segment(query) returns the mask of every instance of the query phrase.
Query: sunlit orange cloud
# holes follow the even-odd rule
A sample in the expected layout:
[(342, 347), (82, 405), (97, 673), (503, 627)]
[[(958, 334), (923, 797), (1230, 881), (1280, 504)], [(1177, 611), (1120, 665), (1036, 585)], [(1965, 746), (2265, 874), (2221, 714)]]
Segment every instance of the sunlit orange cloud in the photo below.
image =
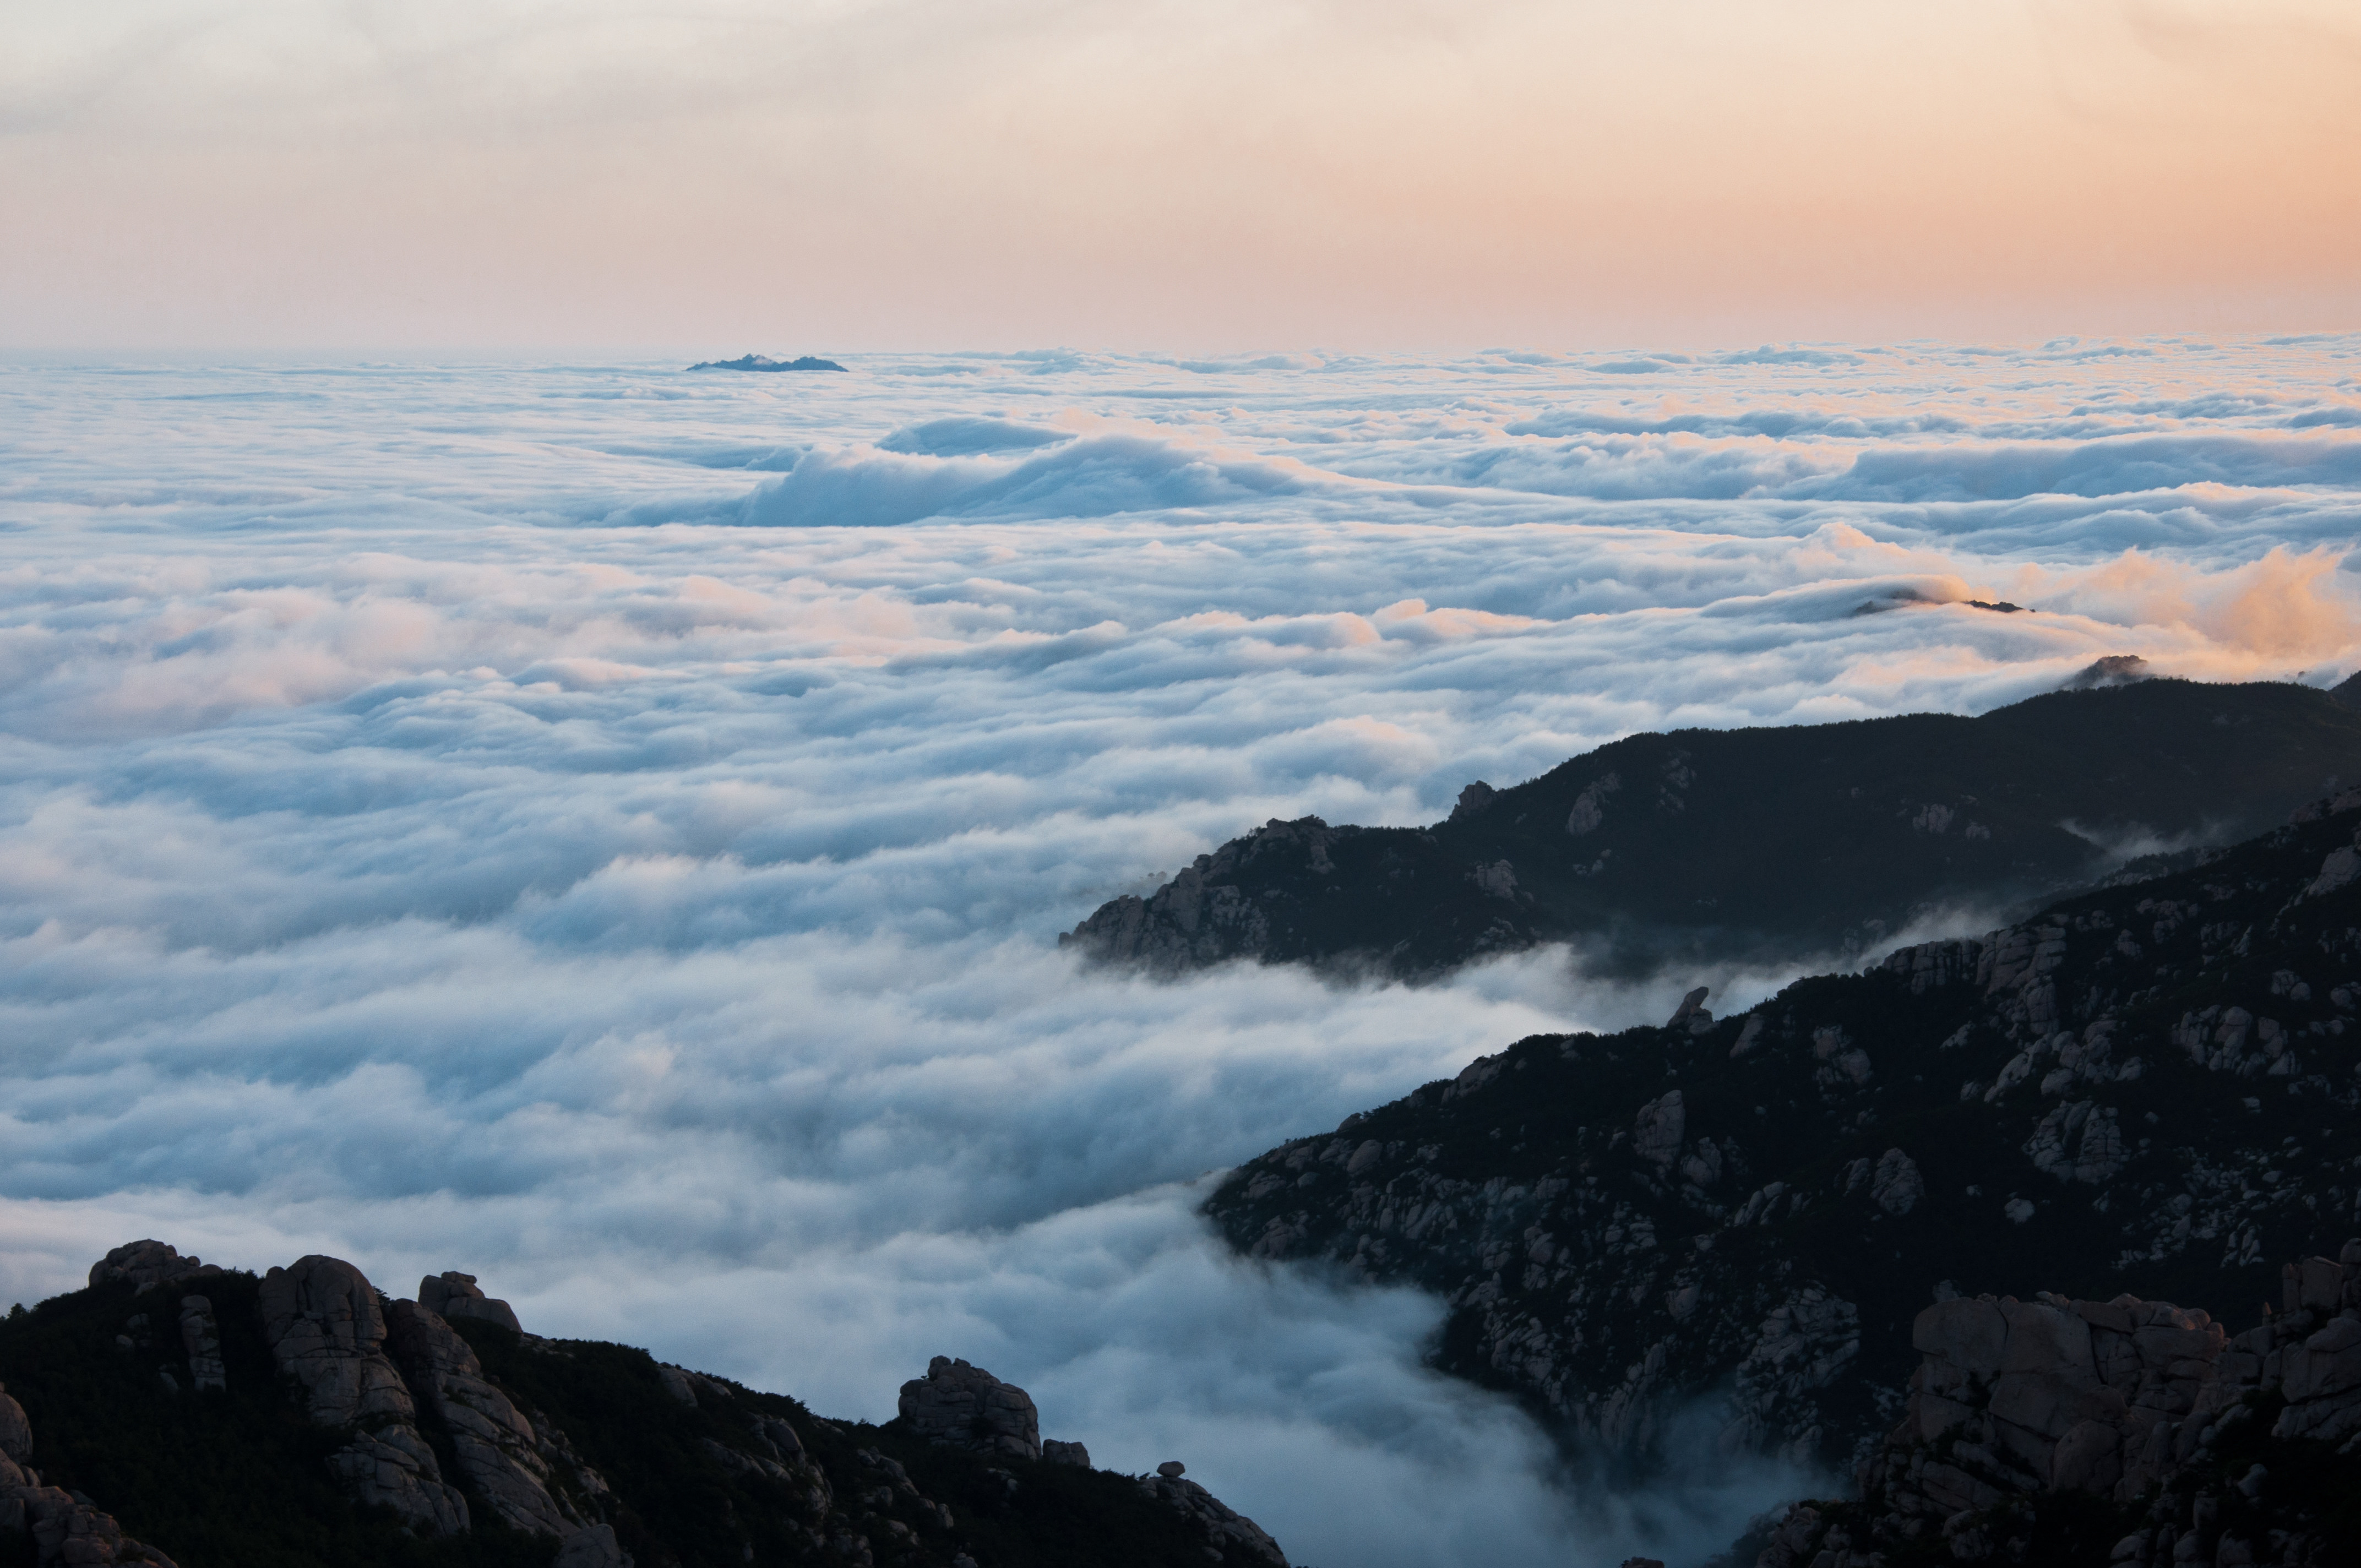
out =
[(2121, 627), (2143, 642), (2134, 649), (2169, 673), (2211, 678), (2290, 677), (2323, 667), (2342, 669), (2361, 656), (2361, 598), (2340, 568), (2344, 552), (2325, 549), (2298, 552), (2280, 547), (2245, 565), (2218, 570), (2159, 560), (2134, 549), (2094, 567), (2063, 571), (2026, 566), (2013, 574), (2007, 590), (2043, 609)]
[(1901, 6), (1854, 0), (1673, 0), (1667, 4), (1332, 0), (727, 0), (665, 16), (600, 0), (306, 7), (274, 0), (186, 0), (0, 18), (0, 201), (13, 215), (0, 250), (0, 343), (798, 343), (879, 348), (1064, 342), (1126, 346), (1559, 345), (2353, 327), (2361, 317), (2361, 143), (2346, 123), (2361, 66), (2361, 14), (2345, 0)]

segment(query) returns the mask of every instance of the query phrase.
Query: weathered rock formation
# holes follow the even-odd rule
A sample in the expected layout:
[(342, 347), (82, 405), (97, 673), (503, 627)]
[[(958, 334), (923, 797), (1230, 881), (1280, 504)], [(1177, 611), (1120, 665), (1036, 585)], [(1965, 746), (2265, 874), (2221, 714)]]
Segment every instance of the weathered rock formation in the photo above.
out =
[(2079, 1502), (2088, 1560), (2128, 1564), (2328, 1563), (2356, 1543), (2334, 1539), (2322, 1515), (2361, 1480), (2361, 1240), (2333, 1259), (2316, 1255), (2284, 1268), (2282, 1311), (2234, 1336), (2205, 1311), (2122, 1295), (2110, 1301), (1983, 1297), (1938, 1302), (1917, 1315), (1912, 1339), (1922, 1356), (1902, 1419), (1860, 1465), (1858, 1501), (1799, 1506), (1780, 1526), (1759, 1560), (1762, 1568), (1868, 1568), (1938, 1542), (1952, 1562), (2062, 1561), (2056, 1526), (2043, 1539), (2043, 1515), (2060, 1516), (2059, 1498)]
[(1675, 1412), (1707, 1398), (1721, 1409), (1721, 1443), (1845, 1465), (1894, 1420), (1911, 1368), (1907, 1326), (1933, 1290), (2000, 1292), (2032, 1267), (2079, 1298), (2150, 1293), (2219, 1313), (2242, 1311), (2277, 1288), (2272, 1256), (2334, 1248), (2361, 1199), (2361, 791), (2308, 806), (2296, 821), (2182, 872), (2086, 894), (1980, 939), (1905, 948), (1866, 973), (1801, 981), (1745, 1015), (1717, 1019), (1693, 996), (1665, 1028), (1528, 1039), (1390, 1104), (1246, 1162), (1213, 1193), (1208, 1212), (1238, 1250), (1266, 1259), (1325, 1259), (1369, 1280), (1420, 1284), (1449, 1305), (1437, 1363), (1522, 1399), (1576, 1447), (1653, 1453)]
[(127, 1282), (141, 1289), (222, 1272), (217, 1266), (205, 1265), (194, 1256), (184, 1257), (174, 1248), (155, 1239), (144, 1239), (115, 1247), (91, 1268), (88, 1282), (93, 1286), (118, 1280)]
[(470, 1528), (467, 1502), (459, 1490), (445, 1482), (432, 1447), (418, 1431), (413, 1396), (384, 1348), (389, 1331), (377, 1292), (357, 1268), (342, 1260), (313, 1254), (287, 1268), (271, 1268), (257, 1292), (266, 1337), (279, 1371), (295, 1379), (305, 1390), (311, 1421), (319, 1426), (353, 1430), (353, 1441), (329, 1462), (357, 1503), (389, 1508), (429, 1534), (459, 1534)]
[(448, 1270), (441, 1275), (422, 1277), (417, 1299), (420, 1306), (445, 1319), (470, 1318), (498, 1323), (514, 1332), (522, 1332), (518, 1318), (507, 1300), (487, 1298), (472, 1275)]
[[(315, 1255), (262, 1277), (204, 1268), (204, 1296), (179, 1290), (203, 1266), (154, 1242), (111, 1253), (89, 1289), (0, 1320), (0, 1368), (23, 1401), (0, 1389), (0, 1563), (27, 1542), (38, 1563), (172, 1563), (126, 1532), (165, 1541), (185, 1568), (246, 1568), (250, 1562), (417, 1562), (423, 1536), (456, 1562), (553, 1561), (560, 1568), (766, 1562), (825, 1568), (962, 1568), (1033, 1552), (1036, 1534), (1060, 1553), (1158, 1568), (1269, 1568), (1285, 1563), (1258, 1529), (1191, 1486), (1175, 1489), (1093, 1469), (1082, 1444), (1041, 1442), (1030, 1397), (968, 1364), (939, 1359), (908, 1396), (918, 1419), (873, 1429), (819, 1420), (797, 1403), (616, 1346), (527, 1335), (464, 1274), (431, 1276), (422, 1284), (453, 1316), (414, 1300), (386, 1301), (351, 1263)], [(325, 1476), (363, 1509), (307, 1515), (300, 1499), (322, 1495), (322, 1442), (306, 1427), (331, 1432)], [(39, 1460), (47, 1477), (31, 1470), (37, 1429), (53, 1432)], [(77, 1486), (105, 1493), (122, 1525)]]
[(294, 1377), (308, 1393), (310, 1419), (324, 1427), (413, 1421), (414, 1403), (400, 1373), (383, 1349), (388, 1331), (377, 1292), (358, 1268), (342, 1260), (313, 1254), (287, 1268), (272, 1267), (262, 1279), (258, 1294), (266, 1334), (280, 1371)]
[(931, 1442), (1027, 1459), (1042, 1458), (1038, 1410), (1026, 1390), (1003, 1382), (963, 1360), (934, 1356), (925, 1376), (904, 1383), (899, 1398), (899, 1415), (915, 1432)]
[(397, 1301), (390, 1311), (390, 1342), (411, 1389), (444, 1425), (456, 1453), (458, 1469), (471, 1489), (506, 1524), (520, 1530), (564, 1538), (586, 1527), (588, 1521), (550, 1494), (552, 1473), (538, 1433), (504, 1394), (487, 1380), (475, 1352), (439, 1315), (417, 1302)]
[(1486, 956), (1553, 940), (1576, 940), (1586, 962), (1638, 970), (1686, 962), (1784, 961), (1869, 952), (1930, 911), (1967, 905), (1995, 908), (2089, 882), (2114, 868), (2093, 838), (2220, 840), (2278, 822), (2332, 777), (2361, 777), (2361, 715), (2323, 692), (2286, 685), (2216, 685), (2149, 679), (2041, 696), (1973, 718), (1927, 714), (1842, 724), (1630, 736), (1513, 788), (1469, 784), (1446, 820), (1421, 828), (1376, 828), (1277, 819), (1197, 859), (1151, 895), (1112, 899), (1060, 940), (1087, 958), (1170, 973), (1231, 960), (1314, 963), (1423, 979)]
[[(1037, 1408), (1026, 1391), (963, 1361), (937, 1355), (925, 1377), (906, 1382), (900, 1394), (900, 1419), (914, 1433), (939, 1445), (1091, 1469), (1090, 1456), (1083, 1444), (1039, 1439)], [(1286, 1568), (1286, 1558), (1273, 1539), (1253, 1521), (1227, 1508), (1200, 1485), (1183, 1480), (1184, 1465), (1170, 1460), (1138, 1482), (1150, 1497), (1180, 1513), (1206, 1534), (1210, 1557), (1240, 1552), (1246, 1561)]]

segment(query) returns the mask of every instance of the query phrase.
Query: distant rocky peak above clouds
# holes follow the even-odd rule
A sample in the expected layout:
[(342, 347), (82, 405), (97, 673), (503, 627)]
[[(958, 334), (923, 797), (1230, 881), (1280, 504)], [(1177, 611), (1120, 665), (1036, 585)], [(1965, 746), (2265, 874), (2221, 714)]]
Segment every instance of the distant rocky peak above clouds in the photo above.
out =
[(1173, 973), (1245, 959), (1433, 979), (1471, 961), (1554, 940), (1586, 944), (1586, 962), (1618, 972), (1650, 972), (1667, 964), (1852, 962), (1942, 909), (1993, 912), (2118, 873), (2131, 853), (2196, 849), (2268, 827), (2339, 781), (2361, 778), (2361, 718), (2345, 696), (2291, 684), (2209, 685), (2148, 676), (2139, 658), (2103, 658), (2065, 689), (1972, 718), (1929, 713), (1833, 724), (1635, 734), (1512, 787), (1469, 784), (1446, 819), (1420, 829), (1274, 821), (1198, 859), (1152, 894), (1111, 900), (1060, 940), (1089, 959)]

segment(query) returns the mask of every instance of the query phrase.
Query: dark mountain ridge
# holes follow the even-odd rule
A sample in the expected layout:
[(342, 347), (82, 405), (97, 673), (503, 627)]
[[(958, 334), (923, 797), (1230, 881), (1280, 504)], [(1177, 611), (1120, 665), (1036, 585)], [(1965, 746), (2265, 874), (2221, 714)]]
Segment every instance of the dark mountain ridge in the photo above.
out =
[(2361, 714), (2329, 693), (2290, 684), (2213, 685), (2162, 679), (2038, 696), (1976, 718), (1926, 714), (1835, 724), (1640, 734), (1603, 746), (1511, 789), (1469, 784), (1449, 819), (1420, 829), (1332, 827), (1315, 817), (1270, 824), (1198, 860), (1150, 897), (1111, 900), (1060, 940), (1093, 959), (1172, 972), (1241, 959), (1371, 969), (1412, 980), (1438, 975), (1469, 960), (1551, 940), (1580, 941), (1600, 967), (1642, 973), (1670, 963), (1792, 961), (1862, 953), (1946, 906), (1995, 910), (2095, 881), (2137, 851), (2228, 842), (2282, 820), (2297, 805), (2361, 776)]
[(1323, 1261), (1368, 1280), (1423, 1286), (1449, 1307), (1434, 1358), (1443, 1368), (1517, 1396), (1576, 1450), (1650, 1463), (1677, 1411), (1717, 1409), (1722, 1444), (1829, 1464), (1849, 1461), (1901, 1411), (1912, 1366), (1910, 1323), (1931, 1299), (2029, 1286), (2103, 1300), (2127, 1289), (2242, 1321), (2276, 1295), (2282, 1258), (2337, 1252), (2361, 1222), (2361, 793), (2356, 788), (2195, 869), (2076, 896), (1982, 938), (1906, 947), (1865, 972), (1805, 979), (1741, 1017), (1716, 1019), (1695, 992), (1667, 1026), (1529, 1038), (1391, 1103), (1245, 1163), (1213, 1193), (1207, 1211), (1235, 1248), (1254, 1257)]
[(813, 356), (803, 356), (791, 360), (781, 360), (752, 353), (734, 360), (700, 362), (687, 367), (692, 371), (728, 370), (749, 372), (771, 372), (845, 371), (847, 367), (834, 361)]
[(258, 1276), (216, 1268), (151, 1240), (117, 1248), (93, 1268), (90, 1287), (0, 1319), (0, 1565), (140, 1563), (155, 1568), (740, 1568), (746, 1564), (825, 1564), (829, 1568), (1286, 1568), (1277, 1544), (1168, 1463), (1151, 1476), (1097, 1471), (1081, 1444), (1042, 1440), (1032, 1399), (979, 1368), (941, 1357), (902, 1388), (899, 1417), (882, 1426), (821, 1419), (796, 1399), (664, 1364), (628, 1345), (545, 1339), (520, 1331), (513, 1312), (457, 1273), (422, 1280), (419, 1300), (387, 1299), (348, 1262), (315, 1255)]

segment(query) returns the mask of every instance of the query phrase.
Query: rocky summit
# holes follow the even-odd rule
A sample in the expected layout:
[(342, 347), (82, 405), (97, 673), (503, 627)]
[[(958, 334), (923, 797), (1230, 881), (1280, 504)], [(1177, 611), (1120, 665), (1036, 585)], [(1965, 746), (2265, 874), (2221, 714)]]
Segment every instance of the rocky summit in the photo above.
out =
[(456, 1270), (423, 1278), (417, 1299), (385, 1298), (351, 1262), (316, 1255), (256, 1276), (203, 1264), (154, 1239), (117, 1247), (92, 1269), (89, 1288), (0, 1320), (0, 1563), (225, 1568), (325, 1563), (415, 1568), (739, 1568), (752, 1563), (845, 1568), (1075, 1568), (1118, 1562), (1160, 1568), (1286, 1568), (1271, 1537), (1191, 1482), (1094, 1470), (1081, 1443), (1042, 1442), (1031, 1398), (968, 1363), (940, 1356), (903, 1391), (903, 1417), (882, 1427), (822, 1420), (796, 1400), (656, 1361), (642, 1350), (524, 1333), (512, 1310)]
[(1708, 1411), (1720, 1446), (1849, 1467), (1893, 1427), (1912, 1397), (1914, 1325), (1930, 1303), (2046, 1288), (2085, 1301), (2131, 1296), (2244, 1322), (2279, 1297), (2282, 1258), (2339, 1255), (2361, 1207), (2361, 789), (2300, 808), (2288, 824), (2173, 873), (2080, 894), (1981, 938), (1906, 947), (1864, 972), (1802, 980), (1742, 1015), (1718, 1018), (1697, 992), (1664, 1026), (1528, 1039), (1395, 1102), (1245, 1163), (1209, 1199), (1209, 1213), (1238, 1251), (1258, 1258), (1323, 1260), (1367, 1279), (1424, 1286), (1449, 1305), (1435, 1358), (1444, 1368), (1516, 1395), (1574, 1447), (1649, 1464), (1678, 1414)]
[(1090, 959), (1170, 973), (1233, 960), (1310, 963), (1421, 980), (1483, 957), (1558, 939), (1580, 944), (1587, 964), (1631, 973), (1683, 962), (1783, 962), (1867, 953), (1928, 916), (1964, 905), (1994, 910), (2101, 879), (2136, 850), (2225, 842), (2268, 827), (2301, 803), (2361, 777), (2361, 691), (2271, 684), (2221, 685), (2162, 679), (2087, 685), (1972, 718), (1924, 714), (1839, 724), (1633, 735), (1511, 788), (1470, 783), (1449, 818), (1419, 829), (1332, 826), (1316, 817), (1272, 822), (1198, 859), (1148, 896), (1109, 901), (1061, 940)]

